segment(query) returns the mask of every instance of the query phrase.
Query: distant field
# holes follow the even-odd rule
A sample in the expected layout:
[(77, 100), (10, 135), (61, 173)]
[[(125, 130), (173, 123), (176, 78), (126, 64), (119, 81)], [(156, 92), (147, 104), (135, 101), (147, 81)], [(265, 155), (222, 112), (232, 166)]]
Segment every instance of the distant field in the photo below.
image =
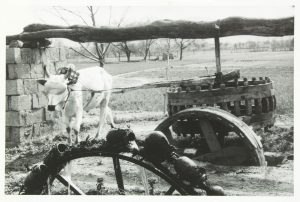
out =
[[(224, 51), (221, 53), (222, 67), (223, 72), (227, 72), (233, 69), (241, 69), (241, 76), (249, 78), (253, 77), (268, 76), (274, 81), (274, 87), (278, 103), (277, 110), (279, 114), (284, 114), (293, 115), (293, 90), (294, 83), (293, 79), (294, 71), (294, 52), (258, 52), (236, 53), (226, 52)], [(168, 74), (169, 79), (182, 79), (200, 76), (207, 75), (206, 66), (209, 74), (215, 74), (215, 60), (213, 51), (207, 52), (185, 53), (182, 61), (176, 60), (171, 60), (170, 65), (173, 67), (169, 69)], [(117, 94), (112, 96), (111, 107), (116, 110), (132, 110), (161, 111), (163, 108), (163, 95), (166, 89), (152, 89), (148, 90), (139, 90), (122, 94)], [(126, 74), (122, 77), (150, 80), (164, 80), (166, 77), (166, 71), (167, 61), (141, 61), (139, 62), (128, 62), (112, 63), (106, 64), (105, 69), (113, 75)], [(77, 68), (84, 68), (89, 66), (98, 65), (95, 63), (76, 63)]]

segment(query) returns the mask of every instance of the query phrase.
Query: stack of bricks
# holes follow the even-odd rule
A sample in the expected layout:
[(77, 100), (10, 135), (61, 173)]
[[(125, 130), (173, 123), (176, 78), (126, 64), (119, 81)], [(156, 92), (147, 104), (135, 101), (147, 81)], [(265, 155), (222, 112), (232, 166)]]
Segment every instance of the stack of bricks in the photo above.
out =
[(51, 73), (55, 73), (57, 69), (66, 65), (65, 51), (61, 48), (43, 48), (38, 49), (22, 48), (7, 48), (6, 51), (6, 147), (13, 147), (18, 145), (24, 141), (30, 141), (32, 137), (40, 134), (41, 123), (47, 120), (48, 115), (46, 110), (47, 100), (46, 96), (42, 92), (42, 86), (38, 84), (37, 79), (45, 78), (45, 67)]

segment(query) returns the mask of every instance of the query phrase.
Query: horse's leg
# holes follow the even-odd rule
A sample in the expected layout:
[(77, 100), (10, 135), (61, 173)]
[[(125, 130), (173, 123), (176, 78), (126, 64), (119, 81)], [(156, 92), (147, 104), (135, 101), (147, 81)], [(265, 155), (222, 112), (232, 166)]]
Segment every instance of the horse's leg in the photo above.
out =
[(115, 128), (115, 124), (113, 118), (112, 111), (108, 106), (109, 101), (110, 99), (110, 95), (112, 94), (108, 93), (106, 95), (107, 106), (106, 109), (106, 123), (107, 123), (112, 127), (110, 128)]
[(115, 128), (115, 124), (113, 118), (112, 112), (110, 108), (108, 106), (106, 109), (106, 122), (112, 127), (110, 128)]
[(80, 128), (82, 121), (83, 114), (83, 110), (78, 110), (76, 114), (76, 116), (74, 122), (74, 126), (73, 130), (74, 128), (75, 138), (75, 143), (76, 145), (79, 141), (80, 143), (79, 131), (80, 133)]
[[(66, 115), (65, 113), (65, 118), (66, 130), (68, 134), (68, 143), (71, 147), (72, 143), (72, 137), (71, 130), (72, 132), (71, 123), (72, 118), (67, 116)], [(71, 180), (71, 178), (72, 166), (70, 160), (69, 162), (67, 162), (65, 166), (63, 171), (63, 175), (65, 176)], [(68, 195), (70, 195), (71, 194), (70, 185), (68, 185)]]
[(99, 124), (98, 131), (95, 137), (96, 138), (103, 136), (102, 131), (103, 133), (103, 127), (105, 123), (106, 118), (106, 114), (107, 108), (108, 103), (106, 99), (103, 99), (100, 103), (100, 109)]
[(71, 127), (71, 118), (66, 116), (65, 114), (65, 121), (66, 129), (68, 136), (68, 144), (71, 145), (72, 143)]

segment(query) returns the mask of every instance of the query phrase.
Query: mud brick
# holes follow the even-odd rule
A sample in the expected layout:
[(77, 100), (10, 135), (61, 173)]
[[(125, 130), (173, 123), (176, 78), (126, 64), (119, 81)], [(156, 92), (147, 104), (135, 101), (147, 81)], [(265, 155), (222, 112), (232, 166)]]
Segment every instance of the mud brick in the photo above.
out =
[(45, 107), (47, 105), (47, 101), (48, 101), (46, 96), (44, 94), (38, 93), (40, 94), (32, 94), (32, 107), (33, 109)]
[(20, 48), (6, 48), (6, 64), (9, 64), (22, 63), (21, 52)]
[(31, 69), (30, 74), (31, 78), (43, 78), (45, 74), (43, 65), (41, 64), (31, 64)]
[(46, 64), (47, 63), (50, 61), (51, 62), (55, 61), (59, 61), (60, 59), (60, 57), (59, 48), (47, 48), (42, 51), (41, 52), (41, 57), (42, 63)]
[(8, 100), (8, 108), (9, 110), (18, 111), (22, 110), (31, 109), (32, 106), (31, 97), (30, 95), (20, 95), (18, 96), (10, 96)]
[(29, 94), (38, 93), (39, 91), (38, 84), (37, 80), (33, 79), (24, 79), (23, 86), (24, 84), (24, 94)]
[(6, 95), (17, 95), (24, 94), (24, 89), (23, 80), (19, 79), (15, 79), (17, 80), (6, 80)]
[(7, 67), (8, 79), (17, 79), (26, 78), (30, 78), (30, 65), (28, 64), (8, 64)]
[(31, 110), (25, 111), (26, 110), (20, 111), (7, 111), (6, 114), (6, 126), (26, 126), (31, 125), (35, 123), (39, 123), (45, 121), (45, 115), (44, 108), (40, 108), (42, 109)]
[(42, 60), (41, 55), (42, 51), (41, 53), (41, 49), (35, 48), (37, 49), (32, 49), (32, 57), (33, 61), (32, 64), (42, 64)]
[(26, 125), (31, 125), (35, 123), (39, 123), (45, 121), (45, 113), (44, 108), (40, 108), (42, 109), (34, 109), (30, 111), (27, 111), (25, 116), (24, 117)]
[(9, 102), (10, 96), (6, 96), (6, 111), (10, 110), (9, 109)]
[(19, 127), (6, 127), (6, 147), (13, 147), (17, 146), (22, 142), (27, 141), (31, 141), (31, 138), (34, 133), (33, 128), (33, 126), (23, 126)]
[(24, 128), (22, 127), (6, 127), (5, 133), (6, 135), (6, 147), (14, 147), (19, 145), (20, 143), (20, 138), (23, 134), (24, 132)]
[(34, 64), (38, 64), (41, 63), (41, 58), (39, 49), (23, 48), (21, 50), (21, 55), (22, 63)]
[(24, 126), (25, 124), (25, 120), (26, 112), (24, 111), (7, 111), (6, 114), (6, 126)]
[(20, 49), (21, 51), (21, 55), (22, 63), (26, 63), (29, 64), (34, 62), (32, 56), (32, 49), (28, 48), (24, 48)]

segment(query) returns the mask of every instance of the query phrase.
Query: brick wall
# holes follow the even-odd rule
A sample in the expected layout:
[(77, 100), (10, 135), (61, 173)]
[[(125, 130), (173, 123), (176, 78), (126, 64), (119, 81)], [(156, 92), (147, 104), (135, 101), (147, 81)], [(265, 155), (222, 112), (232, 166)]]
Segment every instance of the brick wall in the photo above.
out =
[(49, 113), (45, 109), (47, 103), (47, 99), (41, 91), (42, 86), (38, 84), (36, 80), (41, 78), (45, 78), (45, 66), (50, 73), (55, 73), (58, 68), (66, 65), (66, 58), (64, 49), (56, 48), (37, 49), (23, 48), (7, 48), (6, 51), (6, 147), (10, 147), (17, 146), (20, 142), (29, 141), (32, 137), (40, 134), (40, 126), (49, 116), (45, 113)]

